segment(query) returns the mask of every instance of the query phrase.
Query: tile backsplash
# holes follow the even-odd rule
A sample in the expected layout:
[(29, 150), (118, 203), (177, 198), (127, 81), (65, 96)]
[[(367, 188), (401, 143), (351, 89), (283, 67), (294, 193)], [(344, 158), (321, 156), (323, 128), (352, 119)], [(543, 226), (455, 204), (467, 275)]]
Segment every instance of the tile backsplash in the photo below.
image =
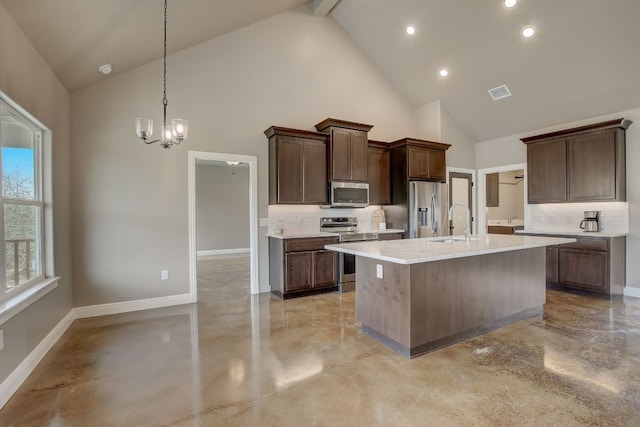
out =
[(370, 206), (366, 208), (360, 208), (356, 209), (352, 208), (347, 209), (331, 208), (325, 209), (318, 206), (296, 205), (269, 205), (268, 210), (268, 233), (276, 233), (279, 228), (283, 228), (285, 234), (291, 234), (307, 232), (318, 232), (320, 229), (320, 217), (358, 217), (359, 229), (367, 229), (370, 227), (372, 212), (381, 206)]
[(601, 202), (597, 203), (538, 204), (527, 204), (525, 228), (535, 230), (562, 231), (580, 231), (579, 225), (584, 216), (584, 211), (591, 210), (600, 211), (600, 230), (610, 232), (629, 232), (629, 206), (628, 202)]

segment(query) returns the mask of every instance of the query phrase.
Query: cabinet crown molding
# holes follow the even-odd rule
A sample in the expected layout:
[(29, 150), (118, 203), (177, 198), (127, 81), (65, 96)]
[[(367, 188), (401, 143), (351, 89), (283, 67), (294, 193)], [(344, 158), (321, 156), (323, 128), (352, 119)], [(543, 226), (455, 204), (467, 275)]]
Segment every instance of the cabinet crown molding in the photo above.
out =
[(400, 146), (406, 145), (410, 145), (428, 148), (433, 148), (437, 149), (448, 150), (451, 146), (451, 144), (447, 144), (443, 143), (426, 140), (424, 140), (413, 138), (404, 138), (399, 140), (398, 140), (391, 143), (391, 148), (394, 148)]
[(363, 131), (368, 133), (373, 127), (373, 125), (364, 124), (355, 122), (347, 121), (339, 119), (332, 118), (328, 118), (315, 125), (316, 129), (321, 132), (325, 131), (328, 127), (338, 127), (347, 129)]
[(310, 131), (277, 126), (271, 126), (263, 132), (269, 138), (275, 135), (289, 136), (296, 137), (301, 137), (320, 140), (325, 141), (327, 140), (327, 134), (323, 133)]
[(578, 134), (613, 128), (621, 128), (626, 130), (632, 123), (632, 120), (621, 118), (617, 119), (578, 127), (552, 132), (528, 137), (521, 138), (521, 141), (526, 144), (537, 142), (547, 139)]

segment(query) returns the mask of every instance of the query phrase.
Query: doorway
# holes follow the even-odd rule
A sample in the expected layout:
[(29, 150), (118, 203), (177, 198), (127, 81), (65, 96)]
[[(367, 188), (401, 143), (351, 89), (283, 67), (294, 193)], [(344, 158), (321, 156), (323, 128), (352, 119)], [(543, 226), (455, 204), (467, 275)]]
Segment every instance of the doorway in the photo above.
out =
[[(447, 168), (448, 174), (447, 183), (448, 181), (448, 209), (457, 204), (461, 204), (469, 208), (470, 220), (470, 232), (473, 233), (477, 232), (475, 225), (475, 216), (474, 212), (475, 204), (475, 196), (473, 190), (475, 178), (475, 170), (452, 168)], [(462, 234), (466, 226), (466, 212), (460, 208), (456, 208), (452, 213), (453, 219), (449, 224), (449, 234)]]
[[(526, 202), (527, 198), (526, 163), (516, 164), (478, 170), (478, 228), (482, 233), (486, 233), (490, 218), (493, 221), (510, 221), (517, 220), (519, 225), (526, 225), (527, 217)], [(498, 174), (499, 191), (502, 191), (504, 197), (498, 196), (499, 203), (497, 206), (487, 208), (487, 175)]]
[(249, 208), (249, 223), (245, 225), (249, 230), (249, 255), (250, 277), (250, 294), (259, 294), (257, 220), (258, 222), (257, 185), (257, 157), (244, 155), (189, 151), (188, 156), (188, 204), (189, 218), (188, 222), (189, 236), (189, 273), (191, 302), (197, 302), (198, 298), (197, 281), (197, 256), (198, 250), (197, 246), (196, 197), (196, 164), (206, 164), (233, 163), (237, 162), (247, 165), (249, 170), (248, 188)]

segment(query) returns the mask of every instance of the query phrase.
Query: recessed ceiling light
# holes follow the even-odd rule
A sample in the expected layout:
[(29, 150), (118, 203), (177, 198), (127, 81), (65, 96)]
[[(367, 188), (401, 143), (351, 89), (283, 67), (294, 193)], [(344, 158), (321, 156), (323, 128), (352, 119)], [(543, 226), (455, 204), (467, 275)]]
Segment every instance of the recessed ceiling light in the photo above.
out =
[(536, 31), (536, 29), (534, 26), (530, 25), (529, 25), (522, 28), (522, 36), (526, 38), (528, 38), (533, 37)]
[(447, 77), (449, 75), (449, 71), (445, 68), (443, 68), (439, 70), (439, 75), (442, 77)]
[(226, 161), (227, 164), (233, 166), (237, 165), (241, 162), (237, 161)]
[(412, 35), (414, 35), (416, 31), (416, 28), (412, 25), (408, 25), (406, 28), (406, 30), (407, 34)]
[(510, 8), (514, 7), (517, 2), (516, 0), (505, 0), (504, 3), (506, 7)]
[(101, 66), (98, 69), (99, 72), (106, 75), (111, 73), (112, 69), (112, 68), (111, 64), (105, 64)]

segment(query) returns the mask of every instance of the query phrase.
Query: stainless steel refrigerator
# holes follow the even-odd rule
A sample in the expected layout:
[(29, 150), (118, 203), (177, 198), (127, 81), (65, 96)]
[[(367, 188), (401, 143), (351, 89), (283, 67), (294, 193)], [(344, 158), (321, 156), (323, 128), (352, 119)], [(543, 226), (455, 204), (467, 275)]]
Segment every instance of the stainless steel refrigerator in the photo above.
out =
[(448, 209), (448, 194), (447, 185), (439, 182), (413, 181), (405, 183), (403, 188), (395, 193), (393, 205), (385, 207), (388, 226), (395, 228), (403, 228), (405, 232), (405, 238), (416, 238), (449, 235)]

